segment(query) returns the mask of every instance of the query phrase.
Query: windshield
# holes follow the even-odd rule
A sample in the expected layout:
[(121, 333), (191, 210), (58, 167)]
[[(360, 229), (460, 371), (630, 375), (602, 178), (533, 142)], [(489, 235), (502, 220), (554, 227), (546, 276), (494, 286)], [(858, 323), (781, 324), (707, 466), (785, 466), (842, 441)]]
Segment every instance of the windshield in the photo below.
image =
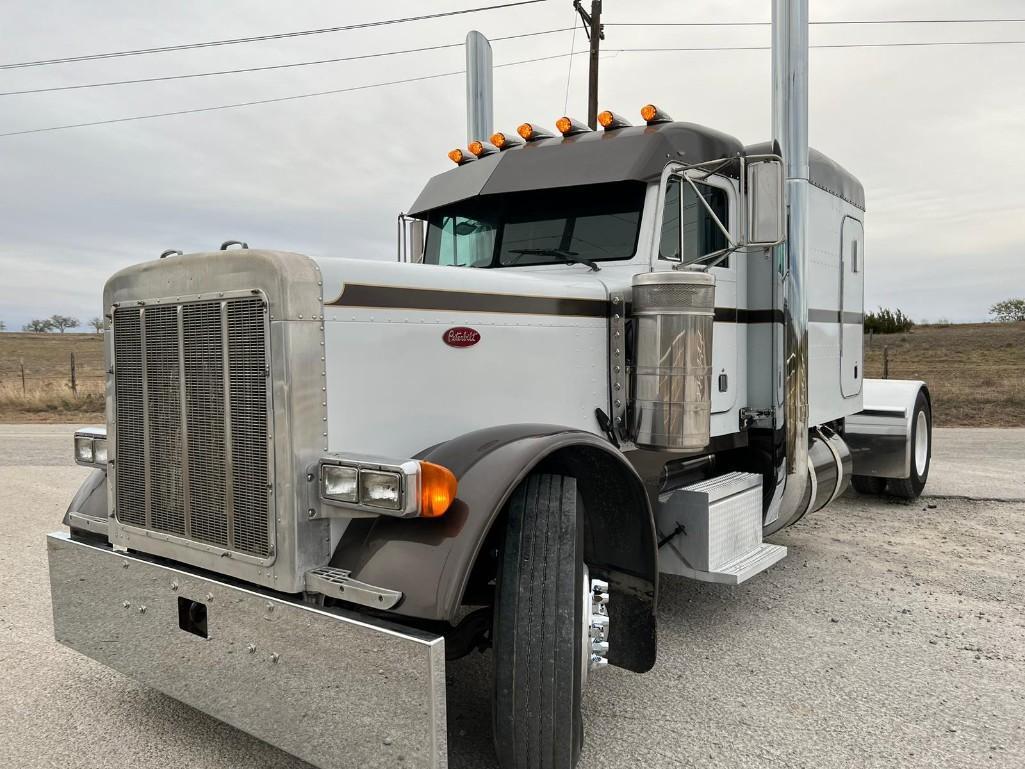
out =
[(606, 184), (513, 193), (475, 198), (429, 213), (424, 262), (430, 264), (486, 268), (568, 263), (583, 263), (627, 259), (636, 252), (646, 185), (641, 182), (617, 182)]

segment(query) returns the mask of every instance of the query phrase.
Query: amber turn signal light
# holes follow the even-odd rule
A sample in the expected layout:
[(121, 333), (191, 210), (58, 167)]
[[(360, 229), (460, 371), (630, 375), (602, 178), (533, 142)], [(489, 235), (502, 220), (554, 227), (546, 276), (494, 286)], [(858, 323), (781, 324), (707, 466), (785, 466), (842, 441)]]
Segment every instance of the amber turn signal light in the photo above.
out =
[(440, 465), (420, 460), (420, 517), (429, 518), (435, 518), (444, 515), (456, 498), (458, 483), (453, 473), (448, 469)]
[(461, 164), (464, 160), (465, 156), (462, 150), (458, 148), (451, 150), (448, 154), (449, 159), (453, 162), (457, 164)]

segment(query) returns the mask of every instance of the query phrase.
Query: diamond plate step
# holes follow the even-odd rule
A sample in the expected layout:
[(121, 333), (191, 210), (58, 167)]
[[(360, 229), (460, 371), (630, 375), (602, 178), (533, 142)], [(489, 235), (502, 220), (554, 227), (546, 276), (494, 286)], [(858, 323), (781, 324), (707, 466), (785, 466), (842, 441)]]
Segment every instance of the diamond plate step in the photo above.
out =
[(714, 571), (702, 572), (681, 565), (677, 573), (683, 576), (700, 581), (731, 585), (739, 584), (769, 568), (787, 555), (787, 547), (768, 543), (764, 543), (750, 552), (730, 562), (719, 567)]

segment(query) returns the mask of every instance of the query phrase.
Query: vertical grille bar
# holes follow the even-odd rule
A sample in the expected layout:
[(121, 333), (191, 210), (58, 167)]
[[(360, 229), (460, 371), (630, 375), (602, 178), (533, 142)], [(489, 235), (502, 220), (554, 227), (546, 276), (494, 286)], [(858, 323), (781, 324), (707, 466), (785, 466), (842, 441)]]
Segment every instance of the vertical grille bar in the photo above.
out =
[(235, 547), (242, 551), (264, 555), (269, 555), (270, 529), (268, 494), (269, 447), (267, 390), (268, 384), (268, 368), (265, 307), (260, 299), (230, 302), (227, 309), (231, 397), (231, 434)]
[(144, 437), (141, 428), (143, 417), (141, 313), (137, 307), (115, 308), (112, 324), (114, 351), (115, 400), (114, 419), (116, 431), (115, 489), (118, 517), (123, 523), (143, 527), (146, 523), (144, 448)]
[(189, 426), (188, 443), (192, 539), (224, 547), (228, 546), (225, 506), (226, 500), (224, 477), (225, 447), (224, 415), (223, 354), (220, 303), (188, 304), (183, 307), (185, 376), (186, 382), (186, 416)]
[(148, 402), (147, 367), (146, 309), (142, 307), (139, 311), (140, 318), (141, 382), (141, 402), (140, 407), (141, 415), (144, 501), (145, 523), (146, 528), (152, 528), (151, 487), (150, 456), (150, 434), (148, 422), (148, 410), (146, 406)]
[(147, 307), (144, 312), (145, 358), (145, 377), (146, 393), (145, 402), (150, 523), (152, 529), (182, 536), (186, 533), (183, 495), (181, 425), (181, 380), (177, 307), (164, 305)]
[(174, 307), (177, 327), (177, 352), (178, 360), (179, 404), (181, 431), (180, 444), (181, 450), (180, 464), (182, 493), (184, 534), (188, 537), (192, 537), (191, 514), (191, 498), (189, 476), (189, 454), (188, 450), (189, 440), (187, 405), (187, 394), (185, 376), (184, 331), (183, 314), (183, 306)]
[(224, 428), (225, 440), (224, 444), (225, 452), (224, 473), (225, 495), (225, 511), (227, 536), (230, 547), (235, 548), (234, 494), (233, 489), (234, 483), (232, 441), (232, 423), (231, 362), (229, 352), (230, 346), (227, 302), (220, 302), (221, 339), (223, 370)]

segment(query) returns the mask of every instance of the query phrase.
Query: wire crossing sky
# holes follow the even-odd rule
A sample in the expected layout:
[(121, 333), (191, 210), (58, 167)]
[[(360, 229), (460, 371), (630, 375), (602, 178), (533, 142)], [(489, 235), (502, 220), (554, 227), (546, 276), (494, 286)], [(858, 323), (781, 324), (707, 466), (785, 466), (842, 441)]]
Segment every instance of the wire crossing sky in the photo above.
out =
[(32, 61), (0, 64), (0, 70), (51, 65), (57, 64), (142, 55), (266, 41), (363, 29), (435, 19), (541, 3), (548, 0), (519, 0), (501, 4), (378, 21), (360, 23), (348, 25), (246, 37), (165, 46)]

